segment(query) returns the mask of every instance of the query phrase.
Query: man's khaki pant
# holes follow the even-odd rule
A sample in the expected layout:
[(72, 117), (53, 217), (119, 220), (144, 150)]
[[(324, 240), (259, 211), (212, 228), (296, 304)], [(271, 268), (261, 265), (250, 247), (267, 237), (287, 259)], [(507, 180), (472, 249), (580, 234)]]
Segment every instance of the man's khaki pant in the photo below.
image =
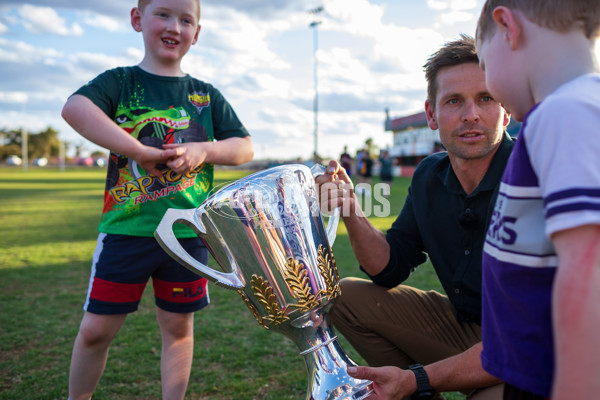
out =
[[(475, 323), (457, 322), (454, 309), (447, 297), (435, 291), (425, 291), (402, 285), (389, 289), (375, 284), (367, 280), (355, 278), (346, 278), (342, 280), (342, 295), (337, 300), (330, 314), (335, 330), (342, 334), (366, 361), (370, 366), (382, 366), (391, 365), (406, 369), (413, 363), (429, 364), (459, 354), (481, 341), (481, 327)], [(502, 399), (503, 384), (476, 391), (467, 397), (472, 400), (495, 399)]]

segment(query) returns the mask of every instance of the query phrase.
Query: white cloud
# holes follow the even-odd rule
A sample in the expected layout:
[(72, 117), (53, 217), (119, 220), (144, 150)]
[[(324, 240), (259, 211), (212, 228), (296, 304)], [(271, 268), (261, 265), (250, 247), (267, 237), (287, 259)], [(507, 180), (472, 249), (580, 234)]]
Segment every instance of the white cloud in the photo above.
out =
[(329, 0), (324, 2), (324, 6), (326, 11), (325, 15), (329, 18), (325, 23), (323, 29), (328, 29), (326, 25), (332, 24), (333, 29), (342, 30), (346, 32), (368, 37), (377, 36), (383, 26), (382, 22), (383, 12), (383, 7), (371, 4), (366, 0)]
[(474, 22), (476, 17), (477, 16), (473, 13), (462, 11), (452, 11), (452, 12), (441, 14), (436, 20), (442, 24), (447, 26), (449, 25), (462, 24), (468, 22)]
[(436, 11), (449, 10), (453, 11), (470, 10), (478, 8), (479, 6), (478, 0), (427, 0), (427, 6), (431, 9)]
[(0, 23), (0, 34), (3, 34), (7, 32), (8, 31), (8, 27), (4, 24), (1, 21)]
[(208, 31), (208, 37), (204, 38), (202, 30), (197, 46), (210, 46), (212, 51), (219, 52), (226, 62), (221, 72), (227, 74), (243, 74), (249, 70), (264, 68), (266, 65), (270, 69), (276, 69), (280, 70), (289, 68), (289, 64), (282, 59), (269, 48), (268, 36), (271, 32), (289, 29), (290, 25), (281, 21), (269, 22), (259, 21), (232, 9), (217, 9), (214, 16), (202, 22), (203, 30)]
[(449, 5), (447, 1), (439, 0), (427, 0), (427, 4), (428, 8), (432, 9), (437, 11), (442, 10), (449, 8)]
[(319, 74), (324, 78), (319, 80), (324, 92), (350, 93), (384, 93), (393, 90), (421, 89), (425, 86), (422, 70), (422, 66), (429, 55), (444, 42), (444, 36), (428, 27), (418, 28), (410, 28), (383, 22), (384, 12), (383, 7), (371, 4), (364, 0), (330, 0), (325, 3), (326, 15), (320, 28), (323, 32), (322, 37), (342, 34), (348, 36), (348, 42), (342, 47), (337, 47), (319, 51)]
[(368, 88), (376, 85), (375, 77), (369, 70), (368, 65), (358, 59), (349, 48), (336, 47), (329, 50), (319, 50), (318, 55), (320, 69), (321, 71), (320, 76), (322, 82), (320, 88), (323, 93), (357, 93), (364, 94)]
[(61, 58), (63, 53), (51, 48), (37, 47), (21, 41), (15, 42), (0, 38), (0, 62), (16, 62), (24, 64), (31, 64), (43, 62), (53, 59)]
[(28, 97), (27, 93), (23, 92), (0, 92), (0, 103), (25, 103), (28, 101)]
[[(324, 7), (319, 28), (319, 154), (336, 159), (345, 144), (353, 153), (371, 136), (382, 148), (391, 142), (391, 133), (383, 131), (384, 109), (388, 106), (393, 117), (423, 110), (425, 87), (422, 66), (429, 55), (443, 43), (469, 27), (468, 15), (481, 0), (383, 0), (375, 2), (364, 0), (292, 0), (268, 2), (257, 0), (223, 0), (203, 3), (200, 39), (183, 60), (182, 69), (193, 76), (213, 84), (225, 95), (253, 136), (257, 158), (270, 156), (287, 159), (298, 156), (309, 157), (313, 151), (313, 32), (308, 25), (314, 18), (305, 11), (321, 3)], [(130, 29), (128, 14), (130, 8), (121, 0), (109, 0), (92, 3), (79, 0), (37, 0), (33, 2), (1, 1), (0, 21), (12, 36), (0, 35), (0, 73), (4, 78), (1, 94), (0, 123), (36, 131), (50, 125), (61, 131), (61, 137), (74, 137), (76, 143), (84, 140), (60, 119), (60, 110), (69, 94), (104, 70), (120, 65), (135, 65), (143, 58), (144, 52), (141, 37)], [(410, 3), (414, 16), (403, 8)], [(79, 39), (70, 37), (81, 32)], [(27, 118), (35, 112), (36, 119)]]
[(116, 32), (123, 31), (124, 27), (122, 21), (116, 19), (108, 16), (97, 14), (93, 14), (85, 18), (84, 18), (83, 22), (91, 26), (104, 29), (111, 32)]
[(50, 7), (41, 7), (25, 4), (19, 8), (19, 14), (24, 21), (23, 22), (26, 29), (34, 33), (42, 34), (47, 33), (55, 34), (63, 36), (73, 35), (78, 36), (83, 34), (83, 30), (79, 24), (75, 23), (68, 27), (64, 18), (60, 17), (56, 11)]
[(437, 29), (453, 26), (459, 24), (472, 23), (474, 26), (480, 6), (480, 0), (428, 0), (427, 4), (429, 8), (435, 11), (443, 11), (443, 12), (435, 16), (435, 21), (434, 28)]
[(470, 10), (477, 9), (479, 6), (477, 0), (451, 0), (450, 3), (450, 9), (454, 11), (466, 10)]
[(101, 72), (110, 69), (120, 66), (134, 64), (134, 62), (126, 56), (117, 56), (99, 53), (81, 52), (68, 55), (66, 65), (72, 73), (73, 81), (81, 84), (87, 81)]
[(126, 49), (123, 53), (125, 58), (132, 60), (132, 63), (137, 63), (143, 59), (144, 54), (143, 50), (136, 48), (131, 47)]

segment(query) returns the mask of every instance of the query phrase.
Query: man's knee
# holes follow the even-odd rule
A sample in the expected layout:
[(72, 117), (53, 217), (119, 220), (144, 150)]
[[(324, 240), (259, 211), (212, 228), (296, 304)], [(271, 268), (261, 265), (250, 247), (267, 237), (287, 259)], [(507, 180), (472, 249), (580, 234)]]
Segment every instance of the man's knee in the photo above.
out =
[(370, 306), (364, 301), (367, 290), (372, 290), (375, 285), (370, 281), (363, 279), (350, 277), (342, 279), (340, 283), (341, 287), (341, 296), (336, 299), (334, 306), (330, 312), (334, 325), (349, 324), (356, 324), (361, 322), (363, 313), (370, 314), (367, 309)]
[(336, 299), (335, 304), (333, 308), (338, 310), (335, 312), (343, 312), (344, 309), (352, 308), (352, 304), (360, 294), (363, 282), (369, 282), (364, 280), (356, 278), (351, 277), (349, 278), (343, 278), (340, 282), (341, 291), (341, 295)]

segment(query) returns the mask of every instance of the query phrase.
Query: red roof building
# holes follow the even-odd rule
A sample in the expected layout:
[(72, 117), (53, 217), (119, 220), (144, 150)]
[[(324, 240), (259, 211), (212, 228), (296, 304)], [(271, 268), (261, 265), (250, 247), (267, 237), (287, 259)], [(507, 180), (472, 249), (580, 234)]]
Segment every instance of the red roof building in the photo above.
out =
[(430, 129), (428, 125), (425, 112), (410, 115), (391, 119), (387, 110), (386, 111), (385, 130), (393, 132), (393, 144), (390, 150), (390, 155), (395, 158), (398, 165), (405, 166), (415, 166), (425, 157), (433, 153), (444, 150), (439, 140), (438, 132)]

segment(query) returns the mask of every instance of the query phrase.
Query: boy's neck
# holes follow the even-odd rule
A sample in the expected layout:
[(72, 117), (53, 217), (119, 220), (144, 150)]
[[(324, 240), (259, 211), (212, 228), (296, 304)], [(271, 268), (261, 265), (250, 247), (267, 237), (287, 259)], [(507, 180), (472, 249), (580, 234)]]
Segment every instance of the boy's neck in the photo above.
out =
[(182, 77), (187, 75), (182, 71), (179, 63), (162, 64), (150, 61), (146, 57), (137, 65), (142, 69), (147, 72), (152, 74), (161, 76), (178, 77)]
[(525, 50), (528, 54), (529, 66), (529, 82), (531, 92), (536, 103), (538, 103), (566, 83), (580, 76), (592, 73), (599, 72), (595, 55), (594, 42), (588, 39), (578, 30), (562, 33), (548, 29), (537, 27), (528, 38), (528, 45)]

